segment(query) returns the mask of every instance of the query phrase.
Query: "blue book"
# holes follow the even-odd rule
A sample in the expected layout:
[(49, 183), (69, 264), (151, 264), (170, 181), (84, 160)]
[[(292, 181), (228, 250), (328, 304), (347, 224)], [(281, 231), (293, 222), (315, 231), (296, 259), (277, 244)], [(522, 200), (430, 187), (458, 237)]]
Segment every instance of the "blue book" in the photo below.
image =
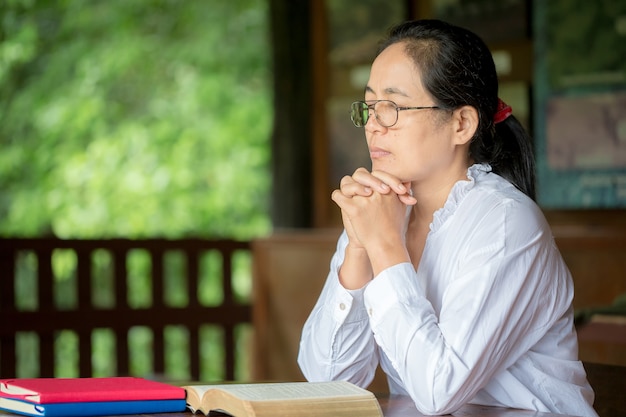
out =
[(114, 415), (135, 414), (163, 413), (172, 412), (181, 412), (186, 410), (186, 399), (152, 400), (114, 401), (88, 402), (75, 402), (53, 403), (42, 404), (11, 398), (0, 397), (0, 409), (14, 413), (31, 416), (68, 417), (110, 416)]

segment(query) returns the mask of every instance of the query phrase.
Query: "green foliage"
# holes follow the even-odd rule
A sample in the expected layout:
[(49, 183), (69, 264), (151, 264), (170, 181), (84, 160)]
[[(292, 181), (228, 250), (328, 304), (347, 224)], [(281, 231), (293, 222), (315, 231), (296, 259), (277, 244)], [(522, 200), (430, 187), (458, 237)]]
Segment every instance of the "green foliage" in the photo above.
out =
[(0, 235), (33, 236), (52, 234), (61, 237), (225, 236), (247, 238), (269, 231), (269, 135), (272, 116), (270, 85), (267, 4), (254, 0), (104, 0), (27, 1), (11, 0), (0, 5), (0, 146)]
[[(270, 83), (267, 2), (255, 0), (1, 0), (0, 9), (0, 236), (37, 236), (54, 235), (62, 238), (155, 237), (221, 237), (249, 239), (269, 232), (269, 140), (272, 116)], [(92, 296), (95, 307), (107, 309), (126, 302), (133, 308), (151, 306), (151, 262), (144, 250), (131, 251), (127, 259), (129, 300), (115, 300), (112, 255), (100, 249), (91, 258)], [(70, 309), (76, 307), (77, 254), (67, 250), (56, 250), (52, 258), (56, 307)], [(38, 258), (31, 252), (20, 253), (15, 281), (18, 310), (38, 310), (34, 289), (37, 285)], [(201, 256), (199, 298), (201, 305), (219, 305), (224, 299), (221, 289), (222, 261), (216, 252)], [(216, 326), (204, 326), (201, 332), (203, 380), (223, 379), (222, 331)], [(183, 308), (189, 301), (184, 279), (186, 265), (180, 253), (165, 253), (166, 304)], [(188, 378), (189, 362), (184, 353), (189, 342), (185, 328), (166, 328), (166, 372), (172, 378)], [(135, 326), (129, 333), (131, 374), (151, 374), (152, 331)], [(96, 376), (115, 375), (115, 348), (111, 329), (94, 329), (92, 365)], [(76, 334), (64, 330), (55, 335), (55, 375), (74, 376), (78, 373)], [(37, 376), (37, 335), (29, 333), (18, 334), (18, 375)], [(237, 301), (250, 303), (250, 253), (235, 253), (233, 290)], [(237, 355), (244, 357), (250, 330), (244, 326), (237, 329)], [(237, 378), (246, 378), (249, 364), (238, 360)]]
[(550, 23), (545, 26), (547, 44), (546, 56), (550, 86), (557, 91), (582, 85), (604, 85), (613, 83), (623, 86), (624, 75), (626, 74), (626, 62), (624, 58), (626, 51), (626, 43), (624, 37), (626, 30), (623, 17), (626, 13), (626, 1), (601, 0), (593, 2), (581, 0), (553, 0), (546, 9), (545, 21)]

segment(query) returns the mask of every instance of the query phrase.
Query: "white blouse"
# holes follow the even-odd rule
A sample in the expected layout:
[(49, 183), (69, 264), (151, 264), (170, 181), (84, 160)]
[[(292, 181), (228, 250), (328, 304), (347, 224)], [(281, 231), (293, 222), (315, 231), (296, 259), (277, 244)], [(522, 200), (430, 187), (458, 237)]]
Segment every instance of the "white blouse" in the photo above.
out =
[(468, 169), (468, 181), (456, 182), (443, 208), (435, 213), (418, 270), (409, 263), (398, 264), (383, 271), (363, 289), (349, 291), (340, 285), (338, 275), (348, 241), (345, 231), (339, 239), (324, 288), (303, 329), (298, 362), (306, 378), (311, 381), (347, 380), (366, 388), (373, 379), (377, 364), (386, 372), (391, 393), (410, 395), (421, 412), (427, 414), (445, 414), (453, 412), (466, 403), (473, 403), (583, 416), (597, 416), (592, 407), (594, 395), (581, 362), (577, 359), (578, 349), (572, 309), (573, 287), (571, 276), (556, 246), (548, 224), (538, 206), (503, 178), (491, 172), (489, 165), (474, 165)]

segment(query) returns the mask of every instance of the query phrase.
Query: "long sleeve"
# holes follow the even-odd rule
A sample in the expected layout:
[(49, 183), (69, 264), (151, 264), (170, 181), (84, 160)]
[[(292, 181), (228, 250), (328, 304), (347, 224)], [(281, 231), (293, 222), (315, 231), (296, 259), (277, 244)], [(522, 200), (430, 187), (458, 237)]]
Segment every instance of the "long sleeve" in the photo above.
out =
[(304, 328), (300, 349), (299, 364), (309, 380), (346, 379), (367, 386), (378, 362), (387, 375), (391, 392), (410, 395), (423, 414), (449, 414), (467, 403), (474, 403), (590, 417), (598, 416), (592, 408), (594, 394), (586, 379), (585, 371), (577, 356), (577, 340), (573, 322), (573, 282), (540, 209), (501, 177), (481, 171), (481, 166), (476, 166), (467, 174), (471, 181), (459, 183), (442, 209), (436, 211), (417, 272), (411, 263), (397, 264), (381, 272), (363, 290), (351, 292), (340, 286), (337, 275), (347, 240), (345, 235), (340, 238), (323, 291)]
[[(551, 239), (536, 235), (521, 246), (513, 247), (513, 243), (505, 241), (502, 234), (483, 229), (491, 238), (482, 244), (475, 242), (462, 250), (466, 254), (454, 258), (453, 266), (431, 269), (425, 264), (423, 274), (434, 274), (441, 272), (454, 277), (446, 287), (438, 314), (426, 295), (411, 264), (398, 265), (383, 272), (372, 282), (365, 294), (366, 305), (371, 313), (371, 325), (379, 345), (388, 358), (421, 411), (431, 414), (448, 414), (469, 401), (497, 374), (510, 366), (539, 340), (556, 319), (567, 312), (572, 290), (562, 278), (567, 276), (550, 264)], [(564, 293), (564, 299), (558, 299), (560, 293)]]
[[(474, 399), (480, 393), (483, 398), (494, 392), (491, 401), (500, 405), (579, 415), (595, 415), (589, 404), (594, 399), (576, 358), (576, 342), (571, 320), (573, 287), (569, 273), (559, 254), (547, 225), (537, 210), (530, 210), (518, 201), (505, 199), (472, 221), (462, 216), (451, 218), (449, 223), (431, 233), (418, 272), (409, 264), (396, 265), (380, 273), (366, 289), (364, 299), (376, 341), (419, 410), (426, 414), (448, 414)], [(493, 388), (502, 384), (509, 385), (504, 393)], [(476, 202), (470, 196), (462, 203), (471, 205)], [(546, 375), (541, 367), (554, 367)], [(545, 346), (549, 352), (539, 352)], [(578, 380), (570, 381), (578, 373)]]
[(300, 343), (298, 363), (308, 381), (346, 380), (366, 388), (372, 381), (378, 362), (375, 343), (363, 301), (364, 289), (351, 291), (342, 288), (338, 278), (338, 271), (342, 263), (348, 236), (343, 233), (339, 239), (336, 251), (331, 261), (329, 273), (321, 294), (304, 326)]

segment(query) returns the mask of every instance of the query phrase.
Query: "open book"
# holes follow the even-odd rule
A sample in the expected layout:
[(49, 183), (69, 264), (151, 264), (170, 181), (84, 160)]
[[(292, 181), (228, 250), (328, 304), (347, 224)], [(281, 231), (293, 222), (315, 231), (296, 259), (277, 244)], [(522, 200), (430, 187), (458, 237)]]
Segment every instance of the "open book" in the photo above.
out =
[(187, 391), (187, 408), (194, 412), (199, 411), (209, 416), (222, 415), (229, 415), (239, 417), (256, 417), (279, 416), (302, 417), (306, 416), (327, 417), (357, 416), (362, 417), (382, 417), (382, 412), (380, 406), (375, 396), (371, 392), (343, 380), (333, 382), (295, 382), (210, 385), (190, 385), (182, 387)]

